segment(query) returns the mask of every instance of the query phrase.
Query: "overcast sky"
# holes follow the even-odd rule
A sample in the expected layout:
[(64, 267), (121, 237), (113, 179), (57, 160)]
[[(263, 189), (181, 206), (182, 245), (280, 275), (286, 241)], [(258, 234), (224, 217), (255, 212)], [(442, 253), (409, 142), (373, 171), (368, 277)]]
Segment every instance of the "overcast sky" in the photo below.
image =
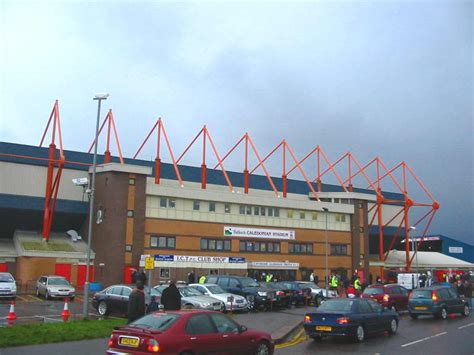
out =
[[(0, 0), (0, 141), (38, 145), (55, 99), (60, 101), (64, 145), (66, 149), (86, 151), (92, 140), (95, 125), (96, 103), (92, 99), (94, 93), (106, 91), (111, 95), (104, 107), (113, 109), (125, 157), (133, 155), (158, 116), (163, 117), (175, 154), (179, 155), (205, 123), (222, 155), (247, 131), (253, 138), (261, 155), (265, 155), (285, 137), (297, 156), (302, 157), (319, 143), (333, 162), (349, 150), (364, 164), (377, 155), (391, 168), (402, 160), (411, 166), (442, 206), (429, 230), (473, 243), (474, 189), (473, 174), (473, 1), (387, 1), (239, 2), (63, 1), (24, 2)], [(183, 160), (184, 164), (200, 166), (200, 145), (196, 145)], [(409, 192), (418, 202), (431, 202), (410, 178)], [(242, 170), (242, 153), (240, 149), (225, 166), (231, 170)], [(281, 175), (280, 158), (276, 155), (269, 163), (272, 174)], [(148, 144), (140, 158), (154, 159), (154, 144)], [(305, 166), (310, 176), (315, 177), (314, 159)], [(394, 184), (386, 183), (385, 189), (396, 191)], [(364, 180), (357, 180), (355, 186), (366, 187)], [(296, 171), (291, 177), (301, 179)], [(170, 161), (165, 152), (163, 161)]]

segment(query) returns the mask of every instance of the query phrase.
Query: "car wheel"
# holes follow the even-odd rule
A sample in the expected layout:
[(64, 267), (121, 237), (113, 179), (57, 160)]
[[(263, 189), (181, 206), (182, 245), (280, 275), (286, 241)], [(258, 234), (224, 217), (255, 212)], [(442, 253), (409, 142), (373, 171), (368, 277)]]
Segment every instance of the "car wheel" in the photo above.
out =
[(464, 307), (462, 314), (465, 317), (469, 316), (470, 312), (469, 306), (466, 304)]
[(195, 309), (195, 308), (193, 304), (185, 304), (183, 307), (183, 309)]
[(250, 310), (254, 310), (255, 308), (255, 306), (254, 297), (250, 295), (247, 295), (246, 298), (249, 306), (248, 306)]
[(49, 292), (47, 290), (45, 293), (45, 300), (49, 300), (50, 298)]
[(410, 317), (414, 320), (416, 320), (418, 317), (419, 316), (415, 314), (411, 314), (410, 312)]
[(389, 333), (391, 334), (395, 334), (397, 332), (398, 328), (398, 323), (396, 319), (394, 318), (393, 318), (390, 323)]
[(448, 316), (448, 314), (446, 308), (443, 307), (441, 310), (440, 314), (440, 318), (444, 320), (446, 320)]
[(104, 301), (100, 301), (97, 307), (97, 312), (98, 310), (99, 315), (103, 316), (107, 315), (109, 311), (108, 308), (107, 303)]
[(260, 342), (257, 346), (257, 348), (255, 354), (258, 355), (269, 355), (270, 353), (270, 349), (269, 345), (265, 342)]
[(364, 341), (365, 337), (365, 330), (363, 326), (361, 325), (359, 325), (356, 330), (355, 339), (357, 342), (361, 342)]

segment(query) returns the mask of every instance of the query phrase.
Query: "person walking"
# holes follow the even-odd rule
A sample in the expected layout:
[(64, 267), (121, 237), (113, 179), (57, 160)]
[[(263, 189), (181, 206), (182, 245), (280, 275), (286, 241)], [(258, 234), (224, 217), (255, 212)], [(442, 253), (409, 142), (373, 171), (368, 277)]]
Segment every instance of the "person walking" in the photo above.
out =
[(265, 280), (267, 283), (272, 281), (273, 277), (273, 274), (269, 273), (267, 273), (266, 278), (266, 280)]
[(161, 298), (161, 303), (163, 304), (164, 308), (165, 311), (170, 310), (180, 310), (181, 308), (181, 295), (177, 287), (176, 286), (174, 281), (171, 281), (169, 285), (165, 290), (164, 288)]
[(193, 271), (191, 271), (188, 275), (188, 284), (192, 284), (195, 283), (195, 276)]
[(314, 272), (311, 272), (310, 277), (309, 275), (309, 280), (310, 282), (314, 282)]
[(334, 274), (332, 274), (330, 282), (330, 286), (332, 290), (336, 290), (337, 292), (338, 286), (338, 280), (336, 275)]
[(356, 277), (355, 281), (354, 282), (354, 288), (357, 294), (357, 296), (358, 294), (359, 296), (362, 291), (362, 287), (359, 277)]
[(136, 288), (132, 291), (129, 297), (128, 306), (127, 310), (128, 324), (144, 316), (145, 314), (145, 302), (144, 285), (139, 279), (136, 284)]
[(143, 269), (141, 269), (138, 275), (138, 280), (142, 282), (144, 284), (142, 285), (146, 285), (148, 279)]
[(200, 284), (204, 284), (206, 280), (206, 275), (202, 275), (199, 279), (198, 283)]

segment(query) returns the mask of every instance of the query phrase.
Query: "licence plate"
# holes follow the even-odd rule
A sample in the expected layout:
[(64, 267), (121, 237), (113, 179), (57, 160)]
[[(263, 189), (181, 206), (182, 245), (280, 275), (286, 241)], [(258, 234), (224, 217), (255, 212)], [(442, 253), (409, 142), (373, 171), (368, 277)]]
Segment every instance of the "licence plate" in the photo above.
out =
[(316, 326), (316, 331), (328, 331), (328, 332), (332, 331), (332, 327), (328, 326)]
[(120, 337), (119, 341), (119, 345), (134, 347), (138, 347), (139, 345), (139, 338), (131, 337)]
[(219, 306), (214, 306), (213, 309), (215, 310), (219, 310), (222, 308)]
[(427, 310), (427, 307), (424, 307), (419, 306), (415, 307), (415, 310)]

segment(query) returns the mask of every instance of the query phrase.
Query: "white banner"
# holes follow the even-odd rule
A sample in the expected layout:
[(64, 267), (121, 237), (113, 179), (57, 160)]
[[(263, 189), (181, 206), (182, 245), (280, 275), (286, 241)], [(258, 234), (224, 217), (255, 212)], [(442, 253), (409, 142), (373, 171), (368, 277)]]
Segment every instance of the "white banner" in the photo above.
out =
[(300, 264), (299, 263), (283, 262), (249, 262), (248, 265), (249, 268), (265, 268), (272, 269), (276, 268), (281, 269), (298, 269)]
[(449, 253), (463, 253), (463, 247), (449, 247)]
[(252, 228), (244, 227), (228, 226), (224, 226), (224, 236), (233, 237), (259, 238), (280, 239), (291, 240), (295, 240), (295, 230), (282, 230), (268, 229)]

